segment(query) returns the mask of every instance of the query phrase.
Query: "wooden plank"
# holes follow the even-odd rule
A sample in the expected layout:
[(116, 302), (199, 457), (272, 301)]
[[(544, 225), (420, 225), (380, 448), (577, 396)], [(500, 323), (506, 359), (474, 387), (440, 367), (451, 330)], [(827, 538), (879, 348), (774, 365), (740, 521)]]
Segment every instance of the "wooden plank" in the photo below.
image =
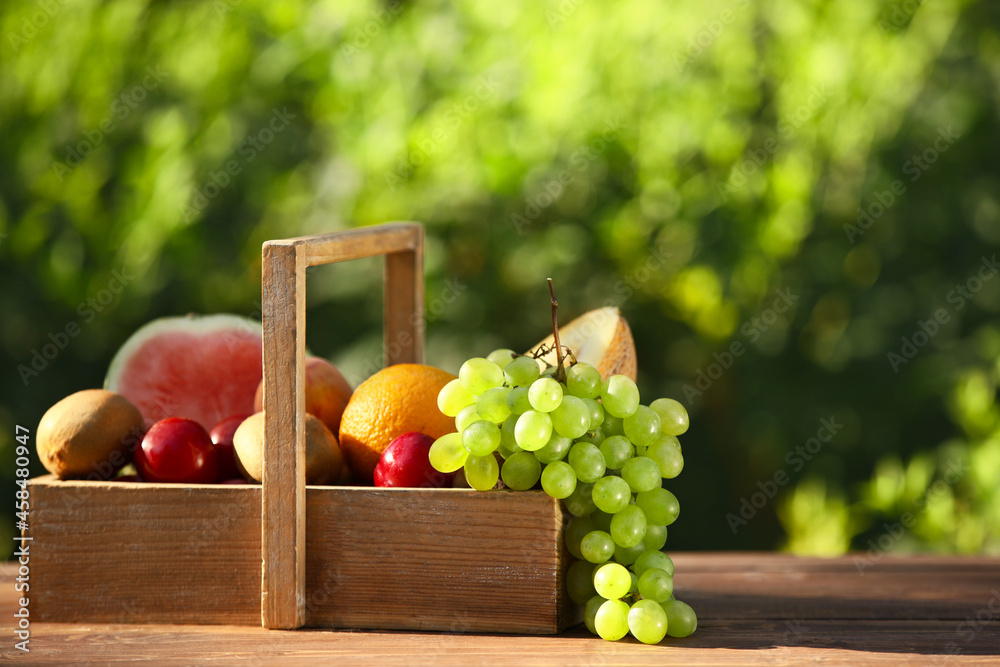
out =
[[(907, 606), (898, 608), (902, 618), (885, 620), (861, 618), (870, 601), (897, 595), (894, 589), (881, 590), (866, 577), (843, 578), (844, 599), (854, 598), (855, 618), (796, 618), (794, 608), (775, 619), (755, 618), (754, 602), (741, 594), (748, 580), (730, 579), (733, 586), (727, 618), (718, 618), (699, 606), (699, 632), (683, 640), (667, 640), (659, 646), (645, 646), (631, 640), (610, 643), (591, 637), (580, 627), (555, 637), (389, 632), (340, 632), (321, 630), (270, 632), (257, 627), (176, 625), (54, 624), (39, 621), (33, 595), (30, 654), (12, 650), (13, 640), (0, 647), (0, 659), (28, 664), (107, 664), (145, 659), (162, 665), (203, 664), (263, 664), (276, 660), (298, 665), (327, 664), (332, 659), (345, 664), (414, 665), (505, 665), (522, 663), (536, 665), (791, 665), (814, 662), (857, 665), (942, 664), (996, 664), (1000, 655), (1000, 633), (996, 632), (997, 615), (987, 618), (1000, 595), (997, 591), (959, 591), (955, 596), (967, 610), (959, 619), (906, 619)], [(829, 609), (825, 596), (812, 585), (813, 574), (841, 574), (851, 566), (851, 557), (832, 559), (800, 559), (774, 554), (717, 554), (675, 553), (677, 581), (695, 593), (721, 574), (759, 573), (780, 610), (782, 600), (795, 596), (812, 599), (816, 610)], [(969, 565), (973, 569), (1000, 572), (1000, 558), (885, 557), (879, 564), (887, 576), (909, 575), (910, 599), (937, 598), (952, 582), (922, 575), (921, 571), (940, 573)], [(0, 564), (0, 633), (12, 637), (11, 621), (17, 597), (13, 589), (14, 565)], [(792, 587), (779, 577), (785, 565), (809, 574)], [(138, 526), (113, 527), (102, 539), (107, 544)], [(120, 572), (123, 587), (144, 579), (128, 569)], [(159, 593), (164, 603), (184, 591), (163, 588)], [(190, 512), (176, 510), (183, 505), (173, 504), (178, 521), (191, 521)], [(222, 493), (217, 502), (240, 488), (207, 487)], [(79, 552), (83, 559), (101, 557), (96, 536), (94, 554)], [(33, 552), (31, 582), (41, 577)], [(119, 484), (133, 497), (139, 485)], [(252, 577), (243, 582), (247, 590), (255, 583)], [(259, 534), (254, 528), (244, 531), (253, 538)], [(375, 605), (378, 599), (368, 595), (365, 601)], [(320, 525), (328, 525), (334, 517), (326, 516)], [(186, 549), (176, 547), (182, 559)], [(93, 499), (100, 504), (102, 493)]]
[[(357, 487), (307, 487), (306, 589), (302, 604), (311, 626), (346, 628), (379, 628), (495, 632), (556, 633), (580, 621), (580, 610), (564, 598), (566, 554), (562, 545), (564, 515), (559, 503), (540, 492), (478, 492), (460, 489), (381, 489)], [(49, 475), (31, 481), (31, 618), (65, 622), (204, 623), (208, 624), (259, 623), (262, 525), (260, 486), (184, 485), (130, 483), (63, 482)]]
[(971, 610), (986, 603), (994, 590), (1000, 591), (1000, 562), (995, 558), (952, 557), (935, 559), (885, 556), (872, 566), (857, 570), (855, 555), (834, 559), (809, 559), (780, 554), (719, 554), (707, 559), (681, 553), (674, 556), (676, 570), (684, 574), (677, 579), (677, 595), (704, 614), (714, 618), (771, 619), (789, 618), (804, 619), (940, 619), (958, 621), (967, 617)]
[(304, 624), (306, 519), (305, 506), (305, 449), (303, 424), (305, 420), (305, 254), (303, 246), (265, 243), (263, 247), (262, 280), (264, 407), (265, 417), (263, 457), (261, 621), (268, 628), (296, 628)]
[[(798, 665), (812, 663), (843, 665), (887, 665), (920, 664), (942, 665), (997, 664), (1000, 647), (995, 632), (981, 632), (966, 643), (953, 625), (935, 621), (844, 621), (766, 622), (744, 621), (705, 622), (694, 636), (681, 640), (668, 639), (658, 646), (645, 646), (631, 639), (607, 643), (579, 628), (556, 637), (384, 632), (347, 632), (305, 629), (292, 632), (268, 631), (262, 628), (225, 626), (132, 626), (112, 624), (33, 624), (30, 654), (14, 653), (7, 642), (0, 650), (0, 657), (19, 664), (119, 664), (143, 659), (159, 665), (222, 664), (262, 665), (278, 662), (296, 665), (361, 664), (407, 667), (418, 665), (542, 665)], [(5, 605), (0, 610), (8, 619), (14, 607)]]
[(456, 632), (505, 632), (554, 634), (581, 619), (563, 608), (564, 571), (568, 565), (562, 545), (563, 513), (558, 502), (540, 492), (529, 493), (505, 491), (482, 493), (459, 489), (308, 488), (308, 576), (307, 623), (311, 626), (428, 630), (447, 629)]
[(273, 245), (282, 245), (303, 246), (305, 250), (305, 257), (308, 266), (316, 266), (354, 259), (415, 250), (422, 241), (422, 227), (418, 223), (408, 222), (397, 222), (330, 233), (267, 242)]
[(384, 301), (384, 364), (388, 366), (399, 363), (422, 363), (424, 351), (424, 300), (423, 237), (421, 233), (418, 247), (412, 251), (387, 254), (385, 258)]
[(260, 619), (261, 529), (259, 487), (219, 485), (151, 485), (143, 483), (60, 481), (49, 475), (30, 482), (31, 511), (30, 520), (30, 609), (31, 619), (88, 622), (258, 624)]

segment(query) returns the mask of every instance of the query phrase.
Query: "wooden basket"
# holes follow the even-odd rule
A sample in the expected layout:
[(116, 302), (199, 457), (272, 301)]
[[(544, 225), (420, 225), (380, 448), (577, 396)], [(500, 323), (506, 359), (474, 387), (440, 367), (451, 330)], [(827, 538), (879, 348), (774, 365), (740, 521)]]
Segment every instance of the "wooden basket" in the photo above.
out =
[(31, 568), (30, 607), (33, 620), (75, 622), (257, 624), (270, 628), (322, 627), (553, 634), (579, 622), (581, 611), (564, 593), (568, 557), (563, 542), (564, 514), (560, 503), (541, 492), (306, 486), (304, 437), (305, 271), (307, 267), (385, 254), (385, 348), (386, 364), (423, 361), (423, 227), (412, 223), (396, 223), (338, 233), (267, 242), (263, 247), (263, 327), (265, 402), (265, 438), (263, 485), (193, 485), (111, 482), (62, 481), (48, 475), (31, 480), (30, 560)]

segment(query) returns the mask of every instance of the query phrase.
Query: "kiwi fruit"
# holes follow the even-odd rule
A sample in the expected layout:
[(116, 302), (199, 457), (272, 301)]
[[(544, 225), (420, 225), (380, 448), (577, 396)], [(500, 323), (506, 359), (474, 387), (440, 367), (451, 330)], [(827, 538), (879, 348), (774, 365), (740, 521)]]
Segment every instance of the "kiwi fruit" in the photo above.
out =
[(39, 458), (47, 470), (62, 479), (83, 478), (98, 480), (110, 479), (118, 470), (131, 461), (133, 447), (142, 438), (144, 422), (142, 415), (135, 406), (119, 394), (101, 389), (90, 389), (77, 392), (59, 401), (44, 414), (37, 429), (36, 441)]
[[(311, 414), (307, 414), (305, 421), (306, 459), (306, 483), (312, 485), (330, 485), (340, 482), (344, 460), (336, 437), (323, 422)], [(233, 437), (234, 450), (237, 466), (242, 474), (249, 480), (260, 482), (262, 478), (262, 457), (264, 426), (264, 412), (259, 412), (250, 416), (240, 424)]]

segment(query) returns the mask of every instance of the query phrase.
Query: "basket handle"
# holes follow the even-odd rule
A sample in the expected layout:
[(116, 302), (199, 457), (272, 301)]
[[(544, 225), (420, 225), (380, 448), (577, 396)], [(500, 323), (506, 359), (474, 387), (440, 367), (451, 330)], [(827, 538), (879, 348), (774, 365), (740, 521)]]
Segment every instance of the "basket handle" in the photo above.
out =
[(262, 248), (262, 306), (263, 334), (264, 430), (262, 491), (262, 554), (261, 617), (264, 628), (293, 629), (305, 624), (305, 568), (306, 522), (304, 425), (305, 417), (305, 268), (371, 256), (385, 255), (384, 340), (385, 365), (422, 362), (424, 329), (423, 228), (419, 223), (391, 223), (341, 232), (265, 242)]

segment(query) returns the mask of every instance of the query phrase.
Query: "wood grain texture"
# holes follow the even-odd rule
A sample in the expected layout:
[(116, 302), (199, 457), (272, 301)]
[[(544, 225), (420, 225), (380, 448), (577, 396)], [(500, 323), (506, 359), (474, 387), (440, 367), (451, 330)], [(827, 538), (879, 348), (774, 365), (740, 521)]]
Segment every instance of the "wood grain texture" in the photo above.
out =
[(139, 623), (193, 623), (260, 624), (261, 523), (259, 487), (216, 485), (157, 485), (117, 482), (60, 481), (47, 475), (30, 482), (31, 509), (30, 521), (31, 615), (33, 619), (84, 622)]
[[(257, 627), (177, 625), (127, 625), (99, 622), (60, 624), (32, 621), (30, 654), (12, 650), (13, 639), (0, 645), (0, 662), (35, 664), (114, 664), (144, 660), (159, 665), (219, 664), (258, 665), (325, 665), (329, 664), (394, 666), (429, 665), (795, 665), (816, 663), (842, 665), (994, 665), (1000, 663), (1000, 615), (986, 621), (991, 601), (1000, 599), (993, 585), (1000, 573), (1000, 558), (882, 557), (874, 568), (859, 577), (851, 556), (834, 559), (805, 559), (766, 553), (674, 553), (677, 583), (692, 602), (706, 590), (730, 588), (731, 602), (710, 608), (695, 604), (700, 616), (698, 633), (684, 640), (667, 640), (659, 646), (645, 646), (629, 639), (614, 643), (598, 640), (578, 627), (556, 636), (543, 637), (473, 633), (460, 634), (421, 632), (349, 632), (324, 630), (270, 631)], [(0, 567), (0, 634), (12, 638), (11, 620), (17, 599), (11, 583), (16, 570), (9, 564)], [(828, 613), (827, 583), (812, 584), (820, 575), (839, 576), (840, 599), (853, 602), (853, 614), (835, 617)], [(885, 603), (899, 596), (905, 601), (930, 601), (924, 606), (893, 605), (886, 618), (871, 618), (866, 609), (873, 601)], [(799, 618), (784, 600), (814, 599), (810, 617)], [(760, 618), (759, 595), (746, 588), (765, 590), (774, 618)], [(961, 585), (966, 569), (983, 575), (982, 587)], [(882, 587), (901, 578), (909, 585)], [(976, 626), (968, 622), (982, 613), (984, 619)]]
[(1000, 559), (984, 557), (892, 557), (884, 554), (868, 565), (867, 554), (860, 554), (834, 559), (804, 559), (776, 553), (765, 558), (747, 558), (745, 554), (718, 554), (706, 562), (696, 564), (697, 578), (677, 578), (677, 595), (710, 616), (731, 618), (734, 605), (739, 609), (740, 618), (773, 619), (932, 619), (958, 621), (967, 617), (976, 600), (988, 601), (993, 589), (1000, 591)]
[(387, 254), (385, 258), (384, 303), (384, 364), (388, 366), (399, 363), (423, 363), (425, 325), (424, 310), (423, 237), (421, 233), (418, 247), (414, 250)]
[[(332, 489), (310, 490), (307, 550), (309, 557), (308, 625), (324, 627), (343, 627), (555, 634), (577, 620), (563, 608), (564, 571), (568, 565), (562, 544), (563, 514), (559, 502), (543, 494), (502, 491), (479, 493), (456, 489)], [(345, 598), (358, 604), (338, 603)]]
[(421, 224), (410, 222), (396, 222), (323, 234), (299, 237), (267, 242), (273, 245), (303, 246), (308, 267), (362, 258), (416, 250), (421, 241), (423, 233)]
[(262, 253), (263, 369), (264, 383), (264, 439), (263, 456), (261, 622), (265, 627), (289, 629), (299, 627), (304, 623), (305, 575), (306, 560), (305, 467), (304, 425), (305, 421), (305, 254), (303, 246), (264, 243)]
[[(567, 562), (562, 535), (565, 517), (559, 503), (540, 492), (478, 492), (460, 489), (379, 489), (359, 487), (307, 487), (305, 623), (318, 627), (407, 629), (554, 634), (580, 621), (580, 608), (570, 604), (564, 593)], [(260, 613), (261, 486), (173, 485), (130, 483), (62, 482), (48, 475), (30, 482), (32, 505), (32, 617), (49, 621), (162, 623), (259, 624)]]

